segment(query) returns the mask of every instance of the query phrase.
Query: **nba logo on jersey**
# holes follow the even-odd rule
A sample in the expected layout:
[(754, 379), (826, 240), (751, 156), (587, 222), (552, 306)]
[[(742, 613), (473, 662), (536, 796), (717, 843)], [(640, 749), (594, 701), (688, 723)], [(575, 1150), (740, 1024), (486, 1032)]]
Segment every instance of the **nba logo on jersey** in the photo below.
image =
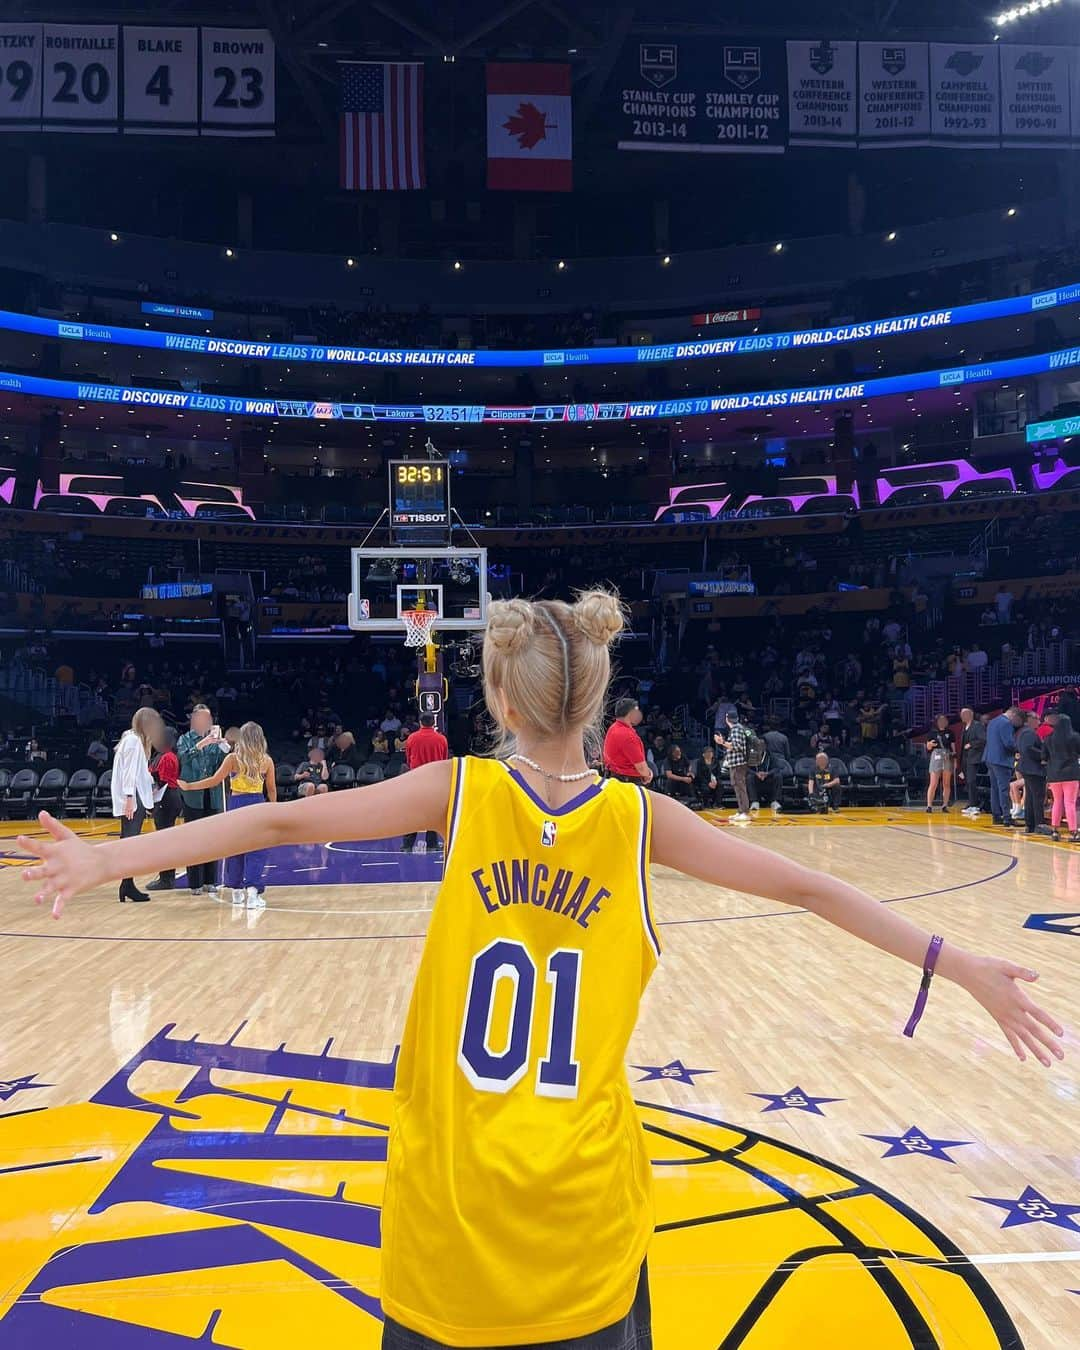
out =
[(547, 820), (543, 822), (541, 837), (541, 842), (543, 846), (550, 847), (554, 846), (557, 832), (556, 824), (553, 821)]

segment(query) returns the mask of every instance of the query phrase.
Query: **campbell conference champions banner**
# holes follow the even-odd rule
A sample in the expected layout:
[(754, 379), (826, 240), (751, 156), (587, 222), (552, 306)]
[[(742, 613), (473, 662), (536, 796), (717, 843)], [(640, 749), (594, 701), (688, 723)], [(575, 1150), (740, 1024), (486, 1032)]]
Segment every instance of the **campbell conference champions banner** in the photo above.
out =
[(870, 150), (913, 146), (966, 146), (973, 149), (1080, 147), (1080, 48), (1040, 44), (1002, 43), (934, 43), (919, 41), (792, 40), (782, 45), (770, 40), (676, 39), (658, 36), (655, 40), (635, 39), (625, 44), (618, 72), (617, 144), (620, 149), (708, 153), (781, 153), (789, 147), (835, 146)]

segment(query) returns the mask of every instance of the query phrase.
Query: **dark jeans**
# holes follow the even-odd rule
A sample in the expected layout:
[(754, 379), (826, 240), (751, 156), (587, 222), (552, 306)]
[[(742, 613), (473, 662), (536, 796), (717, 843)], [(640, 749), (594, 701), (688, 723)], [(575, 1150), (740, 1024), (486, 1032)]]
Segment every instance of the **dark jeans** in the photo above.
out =
[(768, 802), (779, 801), (781, 794), (781, 774), (774, 772), (766, 773), (764, 777), (759, 777), (757, 771), (751, 770), (748, 781), (751, 799), (756, 802)]
[[(168, 787), (154, 807), (153, 818), (155, 830), (165, 830), (174, 826), (182, 810), (182, 799), (178, 788)], [(175, 871), (167, 869), (160, 872), (160, 880), (171, 886), (175, 879)]]
[[(643, 1263), (634, 1303), (626, 1317), (608, 1327), (580, 1337), (531, 1344), (528, 1350), (652, 1350), (651, 1308), (647, 1268), (647, 1263)], [(413, 1332), (388, 1318), (384, 1322), (382, 1350), (446, 1350), (443, 1344), (419, 1333)], [(510, 1350), (503, 1347), (488, 1347), (487, 1350)]]
[[(412, 832), (403, 837), (401, 849), (404, 852), (410, 852), (413, 848), (416, 842), (418, 836), (418, 832)], [(427, 849), (431, 851), (438, 849), (439, 837), (436, 831), (427, 831), (425, 836)]]
[(981, 760), (970, 763), (964, 761), (960, 767), (964, 775), (963, 779), (957, 778), (955, 786), (955, 792), (958, 800), (962, 791), (969, 806), (979, 806), (977, 783), (981, 766)]
[(719, 806), (720, 798), (720, 787), (718, 781), (716, 787), (710, 788), (708, 779), (696, 780), (693, 790), (705, 809), (715, 809)]
[(733, 765), (729, 770), (736, 797), (738, 812), (745, 814), (749, 811), (750, 800), (748, 787), (749, 765)]
[[(187, 880), (189, 888), (193, 891), (202, 887), (218, 884), (219, 870), (219, 863), (215, 861), (189, 866), (187, 870)], [(204, 790), (202, 794), (202, 806), (194, 807), (184, 803), (184, 818), (187, 822), (206, 818), (219, 813), (214, 805), (210, 790)]]
[[(146, 818), (146, 808), (137, 800), (136, 808), (133, 816), (129, 819), (124, 816), (120, 816), (120, 835), (122, 839), (136, 837), (140, 834)], [(125, 877), (121, 883), (122, 888), (134, 885), (133, 878)]]
[(1012, 766), (989, 764), (990, 782), (991, 814), (994, 822), (1006, 822), (1010, 819), (1011, 801), (1009, 794), (1009, 784), (1012, 780), (1013, 772)]
[(1047, 783), (1046, 777), (1024, 774), (1025, 789), (1024, 798), (1025, 828), (1027, 833), (1033, 833), (1045, 823), (1045, 803)]
[(842, 789), (838, 787), (826, 789), (820, 793), (813, 793), (808, 795), (809, 808), (814, 812), (826, 814), (829, 809), (840, 810)]

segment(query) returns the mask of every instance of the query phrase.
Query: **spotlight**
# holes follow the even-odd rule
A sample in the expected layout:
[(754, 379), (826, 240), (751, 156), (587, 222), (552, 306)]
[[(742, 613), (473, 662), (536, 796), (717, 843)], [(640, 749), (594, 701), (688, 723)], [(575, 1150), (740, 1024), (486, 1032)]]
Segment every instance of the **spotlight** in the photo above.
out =
[(224, 256), (229, 259), (232, 259), (235, 255), (234, 250), (230, 247), (226, 247), (224, 251)]
[(346, 258), (346, 266), (350, 268), (355, 267), (355, 261), (352, 257)]
[(1056, 5), (1061, 0), (1027, 0), (1027, 2), (1015, 6), (996, 15), (993, 19), (995, 26), (1005, 26), (1015, 21)]
[(664, 254), (661, 260), (661, 265), (665, 266), (669, 266), (671, 262), (671, 256), (668, 254)]
[(110, 232), (109, 237), (110, 241), (114, 243), (119, 243), (119, 235), (115, 232)]
[(773, 252), (777, 254), (783, 252), (784, 248), (783, 242), (776, 242), (773, 247)]
[(455, 260), (453, 264), (453, 270), (456, 272), (462, 270), (462, 264), (459, 260)]
[(1013, 207), (1009, 207), (1005, 213), (1007, 218), (1012, 218), (1016, 216), (1017, 212), (1017, 208)]
[(560, 259), (556, 265), (558, 271), (564, 271), (566, 267), (565, 261)]
[(891, 243), (897, 239), (897, 231), (893, 230), (888, 232), (886, 236), (886, 241)]

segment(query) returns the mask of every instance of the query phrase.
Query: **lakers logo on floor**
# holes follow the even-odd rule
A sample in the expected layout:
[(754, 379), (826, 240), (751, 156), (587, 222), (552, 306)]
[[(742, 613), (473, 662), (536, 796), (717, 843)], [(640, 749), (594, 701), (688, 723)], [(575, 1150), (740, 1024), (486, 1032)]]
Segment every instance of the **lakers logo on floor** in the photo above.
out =
[[(313, 1327), (325, 1349), (375, 1350), (379, 1342), (379, 1221), (394, 1066), (316, 1054), (174, 1038), (166, 1027), (87, 1103), (0, 1115), (0, 1343), (8, 1350), (75, 1344), (82, 1350), (162, 1350), (201, 1343), (276, 1350), (311, 1345)], [(641, 1103), (656, 1178), (658, 1231), (650, 1255), (657, 1350), (771, 1349), (789, 1344), (812, 1350), (874, 1343), (875, 1350), (984, 1350), (1019, 1345), (1019, 1337), (990, 1287), (943, 1235), (896, 1200), (845, 1170), (763, 1136), (686, 1112)]]

